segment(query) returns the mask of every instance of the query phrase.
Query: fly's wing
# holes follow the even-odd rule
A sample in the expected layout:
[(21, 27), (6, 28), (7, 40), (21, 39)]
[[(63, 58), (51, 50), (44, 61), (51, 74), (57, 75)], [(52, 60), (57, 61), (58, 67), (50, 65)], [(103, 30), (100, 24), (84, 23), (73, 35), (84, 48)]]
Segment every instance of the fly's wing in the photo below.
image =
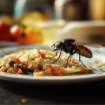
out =
[(100, 48), (102, 46), (99, 44), (87, 43), (79, 42), (75, 42), (80, 45), (92, 47), (96, 48)]

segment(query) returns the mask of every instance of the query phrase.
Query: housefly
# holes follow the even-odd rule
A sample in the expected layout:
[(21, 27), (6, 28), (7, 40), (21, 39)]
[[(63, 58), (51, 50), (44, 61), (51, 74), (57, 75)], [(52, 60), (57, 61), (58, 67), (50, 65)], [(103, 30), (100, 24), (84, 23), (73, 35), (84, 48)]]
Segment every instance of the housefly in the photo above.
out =
[(57, 51), (55, 56), (53, 56), (54, 58), (57, 54), (59, 49), (60, 51), (59, 57), (54, 61), (57, 61), (60, 57), (63, 50), (65, 53), (69, 53), (70, 54), (68, 58), (66, 64), (66, 68), (67, 66), (67, 64), (70, 57), (76, 53), (79, 54), (79, 61), (87, 68), (81, 60), (81, 56), (83, 56), (87, 58), (92, 58), (93, 54), (92, 54), (91, 50), (90, 50), (86, 47), (85, 46), (93, 47), (98, 48), (102, 46), (99, 44), (84, 43), (80, 42), (76, 42), (76, 40), (75, 39), (68, 38), (64, 39), (63, 39), (60, 41), (55, 42), (51, 47), (55, 48), (52, 50)]

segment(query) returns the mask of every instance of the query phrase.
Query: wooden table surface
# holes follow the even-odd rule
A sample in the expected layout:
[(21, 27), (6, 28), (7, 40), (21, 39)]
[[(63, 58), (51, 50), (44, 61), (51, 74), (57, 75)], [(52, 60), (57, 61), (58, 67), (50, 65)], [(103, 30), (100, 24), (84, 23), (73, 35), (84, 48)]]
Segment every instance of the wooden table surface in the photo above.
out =
[(94, 82), (80, 83), (76, 84), (68, 84), (70, 83), (64, 84), (30, 84), (23, 84), (12, 82), (7, 81), (3, 80), (0, 80), (0, 105), (8, 104), (10, 105), (15, 104), (19, 105), (23, 104), (23, 103), (28, 105), (35, 104), (54, 104), (105, 104), (105, 80), (98, 81)]

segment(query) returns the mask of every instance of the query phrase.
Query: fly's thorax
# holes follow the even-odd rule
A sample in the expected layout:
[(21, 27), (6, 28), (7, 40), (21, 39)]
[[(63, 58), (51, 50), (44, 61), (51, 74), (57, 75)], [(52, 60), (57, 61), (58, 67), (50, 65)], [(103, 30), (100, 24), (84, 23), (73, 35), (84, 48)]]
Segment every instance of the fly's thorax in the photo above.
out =
[(64, 43), (68, 43), (75, 42), (75, 39), (69, 38), (64, 38), (66, 39), (62, 39), (61, 42)]

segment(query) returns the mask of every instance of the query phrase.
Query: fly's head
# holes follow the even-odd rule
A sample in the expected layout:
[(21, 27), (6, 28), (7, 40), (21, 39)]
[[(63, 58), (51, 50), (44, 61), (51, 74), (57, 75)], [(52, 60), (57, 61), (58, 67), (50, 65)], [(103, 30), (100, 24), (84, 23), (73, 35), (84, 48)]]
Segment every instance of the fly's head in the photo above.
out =
[(58, 41), (51, 46), (52, 48), (53, 46), (53, 51), (60, 50), (61, 50), (62, 46), (62, 42)]

